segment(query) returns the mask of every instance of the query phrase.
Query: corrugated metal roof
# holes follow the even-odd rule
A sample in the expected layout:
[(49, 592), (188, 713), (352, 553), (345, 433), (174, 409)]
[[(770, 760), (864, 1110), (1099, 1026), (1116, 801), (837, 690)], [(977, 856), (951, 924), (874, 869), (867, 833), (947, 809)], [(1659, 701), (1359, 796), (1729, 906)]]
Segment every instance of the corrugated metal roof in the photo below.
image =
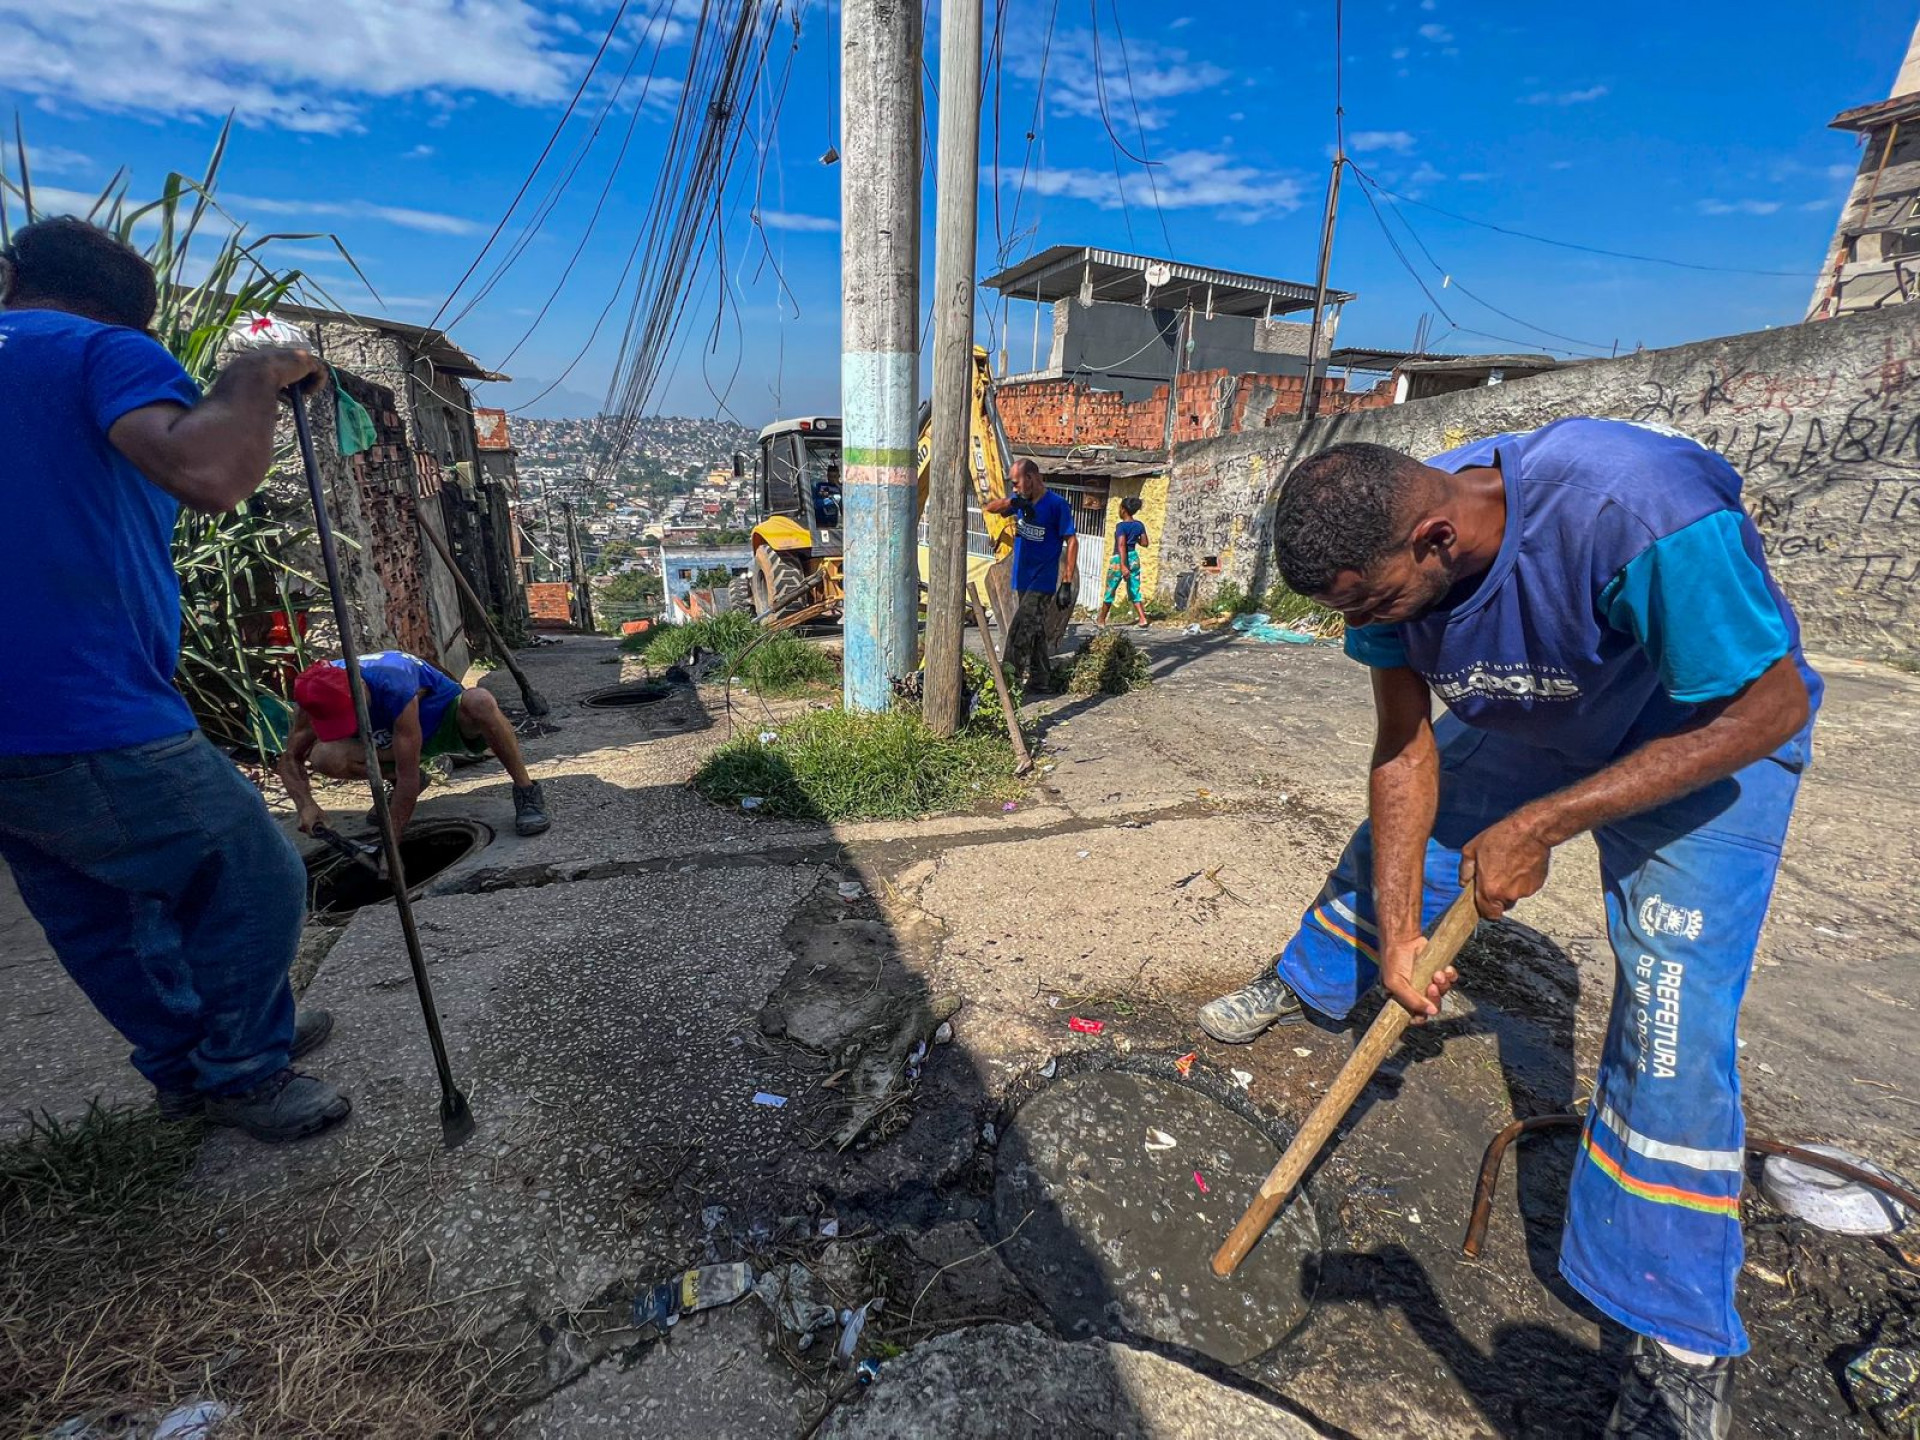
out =
[(351, 325), (397, 336), (407, 341), (414, 350), (429, 360), (437, 371), (460, 378), (488, 381), (508, 381), (510, 376), (488, 371), (443, 332), (384, 318), (337, 310), (322, 309), (284, 302), (273, 306), (274, 312), (298, 320)]
[[(1015, 298), (1050, 301), (1081, 295), (1089, 278), (1095, 301), (1144, 304), (1171, 309), (1192, 308), (1213, 314), (1252, 317), (1284, 314), (1312, 308), (1315, 288), (1310, 284), (1088, 246), (1056, 245), (981, 282), (986, 286)], [(1149, 285), (1145, 274), (1149, 267), (1166, 267), (1167, 281), (1157, 286)], [(1341, 303), (1355, 298), (1352, 293), (1329, 288), (1328, 303)]]

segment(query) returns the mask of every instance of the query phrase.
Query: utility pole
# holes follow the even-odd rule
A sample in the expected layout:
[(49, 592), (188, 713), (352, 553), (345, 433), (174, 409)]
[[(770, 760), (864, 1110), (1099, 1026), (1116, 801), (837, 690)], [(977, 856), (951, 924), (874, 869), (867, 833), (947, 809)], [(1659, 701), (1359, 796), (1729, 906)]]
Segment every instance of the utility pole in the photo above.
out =
[(1300, 414), (1303, 421), (1314, 419), (1318, 409), (1318, 385), (1320, 350), (1338, 198), (1345, 157), (1337, 143), (1329, 179), (1319, 255), (1313, 317), (1309, 338), (1306, 379)]
[(590, 591), (583, 564), (575, 521), (573, 502), (569, 499), (562, 503), (568, 544), (570, 578), (576, 593), (581, 627), (588, 632), (595, 630)]
[(962, 655), (966, 606), (968, 493), (970, 488), (976, 242), (982, 49), (982, 0), (944, 0), (941, 9), (934, 341), (927, 531), (928, 537), (928, 618), (924, 667), (923, 716), (937, 735), (952, 735), (961, 725), (963, 692)]
[(915, 669), (917, 633), (916, 467), (922, 14), (920, 0), (844, 0), (842, 29), (843, 505), (845, 518), (844, 697), (848, 709), (884, 710), (891, 701), (890, 681)]

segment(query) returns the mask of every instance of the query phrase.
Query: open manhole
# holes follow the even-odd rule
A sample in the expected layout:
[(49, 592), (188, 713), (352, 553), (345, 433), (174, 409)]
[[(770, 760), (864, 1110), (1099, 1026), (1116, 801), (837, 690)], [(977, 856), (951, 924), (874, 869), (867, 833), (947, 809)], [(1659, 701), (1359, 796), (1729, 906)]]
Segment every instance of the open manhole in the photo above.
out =
[[(493, 840), (493, 831), (483, 823), (469, 820), (444, 820), (411, 824), (400, 845), (410, 893), (415, 895), (426, 882)], [(310, 909), (315, 915), (338, 914), (390, 900), (394, 892), (389, 880), (327, 849), (320, 849), (307, 857)]]
[(650, 704), (665, 699), (673, 693), (674, 687), (665, 681), (650, 680), (603, 688), (584, 696), (580, 703), (588, 708), (622, 708)]
[(1322, 1247), (1320, 1222), (1305, 1191), (1289, 1203), (1230, 1281), (1216, 1278), (1209, 1262), (1281, 1154), (1274, 1142), (1253, 1124), (1185, 1084), (1112, 1070), (1095, 1070), (1061, 1079), (1021, 1105), (997, 1151), (994, 1214), (1005, 1257), (1071, 1338), (1132, 1334), (1203, 1354), (1228, 1365), (1244, 1365), (1288, 1339), (1311, 1310)]

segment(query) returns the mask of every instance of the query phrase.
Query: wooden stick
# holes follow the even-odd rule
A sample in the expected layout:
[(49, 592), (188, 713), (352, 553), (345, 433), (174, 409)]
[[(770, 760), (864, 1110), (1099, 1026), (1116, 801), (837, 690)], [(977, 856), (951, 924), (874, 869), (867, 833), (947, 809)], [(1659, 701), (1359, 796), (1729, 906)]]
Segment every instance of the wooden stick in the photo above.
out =
[[(1256, 1194), (1255, 1199), (1211, 1261), (1214, 1274), (1223, 1279), (1231, 1276), (1263, 1234), (1364, 1088), (1410, 1024), (1413, 1017), (1397, 1000), (1387, 1001), (1361, 1041)], [(1451, 964), (1476, 928), (1478, 917), (1470, 884), (1441, 917), (1414, 963), (1413, 986), (1423, 993), (1437, 971)]]
[(1019, 727), (1000, 659), (995, 648), (977, 586), (969, 582), (968, 595), (975, 624), (983, 639), (986, 660), (996, 685), (1000, 705), (1017, 761), (1014, 773), (1022, 776), (1032, 769), (1032, 761)]
[(512, 652), (495, 626), (469, 580), (457, 565), (445, 544), (424, 518), (420, 518), (419, 527), (443, 561), (459, 589), (473, 607), (520, 690), (523, 702), (529, 716), (536, 717), (546, 716), (550, 710), (548, 703), (534, 688), (513, 657)]

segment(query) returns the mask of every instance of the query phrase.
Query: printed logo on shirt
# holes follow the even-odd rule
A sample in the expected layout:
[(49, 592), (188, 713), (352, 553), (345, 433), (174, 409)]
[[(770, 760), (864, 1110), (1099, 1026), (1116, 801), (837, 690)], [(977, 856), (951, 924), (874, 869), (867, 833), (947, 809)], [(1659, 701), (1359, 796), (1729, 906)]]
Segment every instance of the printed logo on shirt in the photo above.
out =
[(1023, 518), (1018, 525), (1018, 533), (1020, 537), (1033, 542), (1043, 542), (1047, 537), (1047, 529), (1043, 524)]
[(1578, 684), (1567, 672), (1552, 668), (1534, 669), (1521, 664), (1501, 665), (1481, 662), (1462, 670), (1428, 676), (1430, 686), (1443, 700), (1450, 701), (1480, 697), (1555, 701), (1575, 699), (1581, 694)]
[(376, 748), (383, 750), (391, 748), (392, 742), (392, 732), (388, 729), (378, 729), (373, 732), (373, 737)]
[(1703, 915), (1699, 909), (1673, 906), (1656, 894), (1644, 901), (1639, 910), (1639, 917), (1643, 930), (1650, 936), (1674, 936), (1692, 941), (1698, 939), (1703, 927)]

